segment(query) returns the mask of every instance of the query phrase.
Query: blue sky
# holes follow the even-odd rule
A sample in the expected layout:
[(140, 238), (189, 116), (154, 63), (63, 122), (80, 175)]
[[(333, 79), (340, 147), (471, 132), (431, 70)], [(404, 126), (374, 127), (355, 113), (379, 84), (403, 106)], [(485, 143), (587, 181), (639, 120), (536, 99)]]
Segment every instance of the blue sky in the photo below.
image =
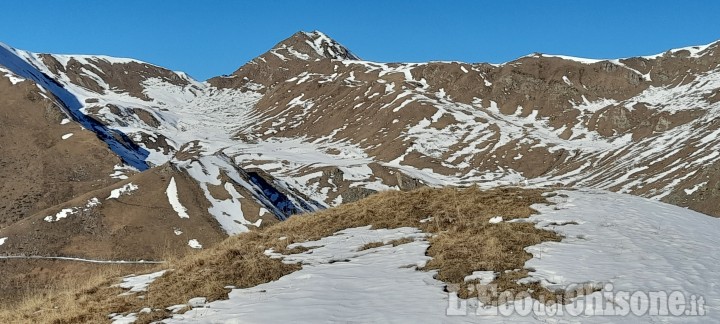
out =
[(24, 0), (20, 1), (3, 1), (0, 23), (0, 41), (18, 48), (39, 52), (86, 54), (102, 54), (140, 59), (172, 69), (184, 71), (201, 80), (218, 75), (230, 73), (246, 62), (299, 30), (320, 30), (342, 43), (363, 59), (387, 62), (418, 62), (432, 60), (449, 60), (500, 63), (534, 52), (552, 53), (594, 58), (615, 58), (659, 53), (671, 48), (704, 44), (720, 39), (720, 1), (668, 1), (664, 0), (648, 1), (532, 1), (321, 1), (232, 1), (138, 0), (104, 1), (85, 0), (47, 1)]

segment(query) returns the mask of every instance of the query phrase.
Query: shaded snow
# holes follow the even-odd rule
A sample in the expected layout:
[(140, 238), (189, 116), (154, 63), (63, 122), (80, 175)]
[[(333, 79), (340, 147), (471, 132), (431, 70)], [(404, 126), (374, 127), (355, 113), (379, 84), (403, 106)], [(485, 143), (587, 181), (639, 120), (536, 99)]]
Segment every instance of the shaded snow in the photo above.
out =
[[(148, 151), (142, 148), (128, 143), (126, 135), (118, 130), (109, 128), (96, 120), (85, 115), (81, 110), (84, 106), (79, 99), (77, 93), (72, 92), (56, 80), (49, 78), (53, 74), (44, 64), (38, 54), (15, 49), (0, 42), (0, 64), (20, 77), (30, 79), (55, 96), (63, 106), (65, 114), (77, 121), (84, 127), (96, 133), (108, 146), (112, 150), (127, 163), (132, 165), (140, 170), (145, 170), (149, 167), (145, 161), (148, 155)], [(80, 88), (75, 85), (71, 88)]]

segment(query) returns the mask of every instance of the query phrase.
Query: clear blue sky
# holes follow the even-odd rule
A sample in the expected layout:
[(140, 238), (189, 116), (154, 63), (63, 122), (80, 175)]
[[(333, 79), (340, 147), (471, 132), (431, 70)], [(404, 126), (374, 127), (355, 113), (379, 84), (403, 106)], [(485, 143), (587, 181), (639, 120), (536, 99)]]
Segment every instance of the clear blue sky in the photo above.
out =
[(218, 75), (230, 73), (243, 64), (299, 30), (320, 30), (337, 40), (364, 59), (387, 62), (416, 62), (432, 60), (449, 60), (500, 63), (534, 52), (552, 53), (595, 58), (611, 58), (660, 53), (670, 48), (704, 44), (720, 39), (720, 1), (667, 0), (645, 1), (624, 0), (592, 1), (439, 1), (304, 1), (277, 1), (267, 0), (245, 1), (126, 0), (116, 1), (84, 0), (48, 1), (25, 0), (21, 1), (3, 1), (0, 22), (0, 42), (19, 48), (39, 52), (82, 54), (102, 54), (140, 59), (175, 70), (184, 71), (201, 80)]

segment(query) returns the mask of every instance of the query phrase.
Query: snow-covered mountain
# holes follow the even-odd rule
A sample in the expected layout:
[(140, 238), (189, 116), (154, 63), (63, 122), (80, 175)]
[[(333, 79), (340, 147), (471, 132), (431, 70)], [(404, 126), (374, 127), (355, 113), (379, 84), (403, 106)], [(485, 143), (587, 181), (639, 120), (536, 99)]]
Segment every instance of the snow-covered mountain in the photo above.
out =
[[(187, 75), (135, 60), (98, 56), (37, 54), (2, 46), (0, 60), (5, 78), (15, 86), (34, 82), (40, 95), (53, 100), (69, 121), (96, 134), (122, 161), (106, 176), (118, 182), (128, 177), (147, 177), (147, 169), (161, 166), (191, 180), (179, 187), (180, 197), (156, 202), (166, 210), (184, 210), (186, 205), (208, 206), (191, 212), (218, 223), (224, 233), (234, 234), (296, 214), (356, 200), (374, 192), (391, 189), (411, 189), (425, 185), (555, 185), (593, 187), (659, 199), (714, 215), (720, 215), (714, 200), (717, 196), (718, 126), (720, 75), (718, 44), (678, 49), (654, 56), (609, 60), (595, 60), (535, 53), (501, 65), (439, 62), (405, 64), (366, 62), (321, 32), (299, 32), (229, 75), (198, 82)], [(34, 211), (25, 214), (39, 220), (79, 206), (95, 197), (90, 196)], [(140, 197), (147, 195), (144, 191), (165, 192), (173, 175), (161, 186), (139, 187)], [(184, 201), (186, 191), (194, 192), (192, 201)], [(165, 232), (175, 233), (177, 223)], [(8, 228), (9, 236), (21, 234)], [(11, 238), (5, 248), (13, 247)]]
[[(292, 216), (356, 201), (380, 191), (415, 189), (424, 186), (517, 186), (535, 188), (583, 188), (562, 194), (579, 203), (564, 214), (541, 206), (542, 214), (530, 220), (542, 227), (576, 223), (578, 231), (559, 231), (565, 238), (559, 247), (544, 243), (527, 248), (535, 258), (528, 263), (543, 285), (611, 282), (625, 289), (654, 289), (685, 276), (703, 277), (716, 257), (700, 251), (713, 245), (714, 219), (661, 204), (658, 200), (720, 217), (717, 200), (720, 196), (720, 43), (671, 50), (652, 56), (601, 60), (535, 53), (504, 64), (450, 62), (386, 63), (364, 61), (324, 33), (297, 33), (230, 74), (199, 82), (188, 75), (136, 60), (103, 56), (38, 54), (0, 45), (0, 254), (12, 256), (56, 256), (111, 260), (152, 260), (218, 245), (226, 236), (269, 227)], [(702, 258), (694, 269), (679, 271), (667, 282), (615, 280), (621, 274), (606, 272), (585, 273), (570, 264), (589, 250), (586, 239), (598, 244), (630, 244), (633, 254), (607, 256), (626, 261), (641, 255), (650, 259), (634, 271), (644, 273), (681, 265), (679, 254), (666, 255), (658, 251), (680, 244), (684, 253)], [(422, 262), (428, 244), (419, 240), (401, 252), (387, 249), (374, 256), (352, 254), (335, 241), (351, 241), (361, 237), (416, 235), (415, 230), (377, 233), (363, 228), (325, 239), (318, 254), (336, 252), (370, 266), (393, 268), (397, 262)], [(640, 244), (632, 239), (668, 227), (678, 231), (658, 246)], [(199, 310), (188, 314), (224, 320), (223, 307), (251, 307), (231, 299), (211, 307), (219, 312)], [(283, 280), (268, 284), (266, 298), (305, 297), (304, 292), (281, 294)], [(446, 304), (431, 282), (427, 306)], [(681, 245), (678, 237), (702, 232), (697, 245)], [(615, 202), (628, 219), (607, 221)], [(593, 197), (601, 197), (602, 215), (591, 213)], [(649, 220), (636, 209), (648, 207), (658, 219)], [(433, 282), (428, 272), (405, 278)], [(403, 254), (400, 259), (375, 258), (384, 253)], [(696, 285), (690, 287), (711, 298), (713, 293)], [(305, 262), (306, 256), (292, 255), (295, 261)], [(670, 260), (658, 269), (657, 258)], [(606, 230), (610, 223), (623, 231)], [(398, 299), (389, 294), (386, 306)], [(305, 269), (292, 276), (306, 276)]]

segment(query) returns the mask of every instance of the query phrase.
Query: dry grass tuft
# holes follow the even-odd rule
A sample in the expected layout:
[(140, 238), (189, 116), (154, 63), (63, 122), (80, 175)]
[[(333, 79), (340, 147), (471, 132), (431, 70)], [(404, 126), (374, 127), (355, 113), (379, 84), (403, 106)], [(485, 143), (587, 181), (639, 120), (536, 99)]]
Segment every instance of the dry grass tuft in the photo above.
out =
[(358, 249), (358, 251), (362, 251), (371, 249), (387, 245), (387, 244), (381, 241), (376, 241), (378, 242), (371, 242), (364, 245)]
[(406, 237), (402, 238), (389, 241), (386, 243), (381, 241), (377, 242), (371, 242), (364, 245), (358, 249), (358, 251), (362, 251), (366, 250), (383, 246), (390, 245), (394, 247), (400, 245), (409, 243), (415, 241), (415, 239), (411, 237)]
[[(53, 323), (69, 323), (75, 321), (107, 319), (109, 313), (137, 312), (144, 307), (164, 310), (140, 315), (138, 323), (147, 323), (169, 315), (164, 309), (168, 306), (185, 303), (191, 298), (201, 296), (213, 300), (227, 298), (228, 286), (240, 288), (250, 287), (275, 280), (301, 268), (300, 264), (286, 264), (277, 259), (272, 259), (263, 253), (269, 249), (283, 254), (302, 252), (298, 249), (287, 249), (290, 244), (318, 240), (344, 229), (370, 225), (375, 229), (384, 228), (415, 227), (434, 235), (429, 238), (430, 246), (427, 253), (433, 258), (421, 271), (438, 270), (436, 278), (445, 282), (451, 287), (457, 287), (461, 297), (471, 297), (474, 293), (463, 279), (475, 271), (493, 271), (500, 275), (495, 281), (500, 290), (532, 291), (533, 296), (553, 294), (537, 284), (519, 285), (516, 280), (528, 275), (523, 264), (532, 257), (524, 248), (545, 241), (557, 241), (561, 239), (556, 233), (535, 228), (533, 224), (521, 222), (503, 222), (492, 224), (488, 221), (495, 216), (501, 216), (506, 220), (528, 217), (535, 212), (530, 206), (537, 203), (547, 203), (540, 190), (529, 190), (517, 188), (502, 188), (484, 191), (474, 187), (466, 189), (447, 188), (443, 189), (424, 188), (409, 192), (384, 192), (360, 201), (308, 215), (296, 216), (286, 221), (255, 231), (228, 238), (217, 246), (182, 258), (174, 258), (162, 267), (172, 269), (151, 284), (144, 299), (119, 297), (119, 289), (107, 287), (115, 281), (107, 279), (86, 286), (95, 288), (28, 300), (35, 303), (59, 308)], [(44, 321), (44, 316), (37, 317), (31, 306), (23, 305), (18, 311), (25, 320), (32, 319)], [(395, 245), (407, 243), (413, 239), (408, 238), (386, 243)], [(364, 248), (371, 248), (386, 244), (374, 241)], [(7, 313), (0, 313), (0, 322), (6, 322)], [(70, 302), (77, 297), (79, 302)]]

